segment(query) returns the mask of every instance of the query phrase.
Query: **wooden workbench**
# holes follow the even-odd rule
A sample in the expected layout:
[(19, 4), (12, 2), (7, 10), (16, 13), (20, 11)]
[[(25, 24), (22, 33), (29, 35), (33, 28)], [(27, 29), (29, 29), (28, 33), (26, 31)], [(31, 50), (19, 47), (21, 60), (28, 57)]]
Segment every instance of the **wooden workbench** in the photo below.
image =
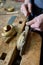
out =
[[(21, 2), (11, 1), (11, 0), (6, 0), (6, 1), (2, 7), (0, 7), (0, 16), (1, 14), (3, 15), (3, 14), (12, 14), (12, 13), (10, 13), (4, 9), (7, 8), (8, 6), (14, 7), (14, 11), (12, 12), (19, 11), (22, 3)], [(13, 14), (14, 14), (14, 13)]]
[[(22, 56), (21, 65), (39, 65), (40, 60), (40, 56), (41, 44), (41, 36), (39, 34), (31, 32), (30, 34), (29, 32), (28, 38), (28, 42), (26, 43), (27, 45), (26, 44), (25, 54)], [(15, 49), (16, 51), (16, 44), (12, 41), (16, 40), (14, 38), (9, 44), (5, 43), (4, 42), (1, 36), (2, 28), (2, 27), (6, 25), (9, 19), (12, 15), (1, 15), (0, 18), (0, 58), (4, 52), (6, 56), (5, 60), (1, 61), (3, 60), (0, 60), (0, 65), (11, 65), (12, 62), (10, 62), (14, 59), (11, 59), (17, 57), (15, 56), (16, 52)], [(12, 56), (12, 54), (13, 54), (13, 55)], [(24, 62), (24, 60), (25, 60), (25, 61)], [(3, 61), (4, 61), (4, 62), (3, 63)]]
[[(24, 16), (20, 17), (22, 16), (17, 16), (17, 17), (14, 22), (15, 23), (19, 26), (19, 34), (18, 32), (16, 37), (15, 35), (14, 37), (9, 43), (5, 43), (4, 39), (1, 35), (3, 26), (5, 26), (8, 22), (9, 18), (13, 15), (1, 15), (0, 18), (0, 65), (11, 65), (13, 60), (14, 60), (17, 54), (16, 45), (16, 43), (20, 34), (23, 30), (25, 23), (25, 17)], [(22, 24), (18, 22), (21, 21), (22, 21)], [(14, 25), (14, 24), (13, 23), (13, 25)]]
[(28, 36), (26, 45), (24, 49), (25, 49), (23, 52), (22, 61), (21, 59), (21, 64), (19, 65), (40, 65), (40, 59), (41, 47), (42, 40), (39, 34), (38, 33), (30, 32)]
[[(26, 43), (27, 45), (26, 45), (25, 52), (24, 52), (25, 54), (22, 57), (21, 63), (20, 63), (21, 65), (39, 65), (39, 62), (40, 62), (41, 41), (42, 42), (41, 36), (38, 34), (33, 32), (29, 33), (29, 35), (28, 35), (28, 40), (27, 40), (27, 43)], [(3, 60), (2, 59), (0, 59), (0, 65), (11, 65), (13, 61), (13, 59), (16, 57), (16, 54), (17, 54), (17, 50), (16, 50), (16, 42), (14, 43), (15, 40), (18, 40), (14, 38), (12, 41), (10, 41), (10, 43), (8, 44), (4, 42), (4, 40), (2, 39), (1, 34), (2, 33), (2, 28), (3, 28), (3, 26), (5, 26), (8, 22), (9, 19), (12, 15), (2, 15), (0, 16), (0, 57), (2, 57), (3, 55), (6, 56)], [(7, 14), (7, 12), (6, 11), (5, 12), (3, 8), (0, 10), (0, 14)], [(24, 24), (21, 26), (23, 31), (23, 26), (24, 26)], [(14, 2), (12, 2), (14, 6)], [(4, 5), (5, 8), (6, 4)], [(18, 14), (17, 15), (18, 16)], [(8, 2), (7, 2), (8, 3)], [(11, 4), (11, 3), (10, 3)], [(15, 3), (16, 4), (16, 3)], [(14, 14), (13, 14), (14, 15)]]

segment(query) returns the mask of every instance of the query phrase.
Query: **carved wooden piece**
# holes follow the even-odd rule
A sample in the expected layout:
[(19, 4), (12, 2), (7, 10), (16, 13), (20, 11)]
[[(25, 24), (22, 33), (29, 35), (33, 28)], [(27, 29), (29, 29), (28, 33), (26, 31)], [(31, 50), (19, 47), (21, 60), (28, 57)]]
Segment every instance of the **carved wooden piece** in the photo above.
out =
[[(6, 23), (8, 20), (7, 21), (4, 21), (4, 20), (6, 20), (7, 18), (3, 19), (3, 23), (2, 26), (0, 26), (0, 65), (11, 65), (12, 64), (12, 62), (15, 58), (17, 54), (17, 50), (16, 50), (16, 42), (17, 42), (17, 40), (21, 32), (22, 32), (25, 24), (25, 17), (21, 15), (21, 16), (19, 16), (15, 20), (13, 24), (13, 26), (14, 24), (18, 25), (19, 28), (17, 36), (14, 36), (14, 38), (13, 39), (11, 39), (11, 41), (8, 43), (3, 42), (6, 41), (1, 37), (2, 29), (4, 25), (8, 24)], [(22, 20), (22, 23), (21, 23)], [(8, 17), (8, 16), (7, 17)], [(2, 22), (1, 22), (2, 23)], [(6, 24), (5, 23), (6, 23)], [(1, 24), (0, 25), (1, 25)]]
[(25, 49), (23, 52), (24, 55), (22, 57), (21, 64), (19, 65), (39, 65), (40, 63), (40, 58), (41, 46), (42, 41), (41, 36), (37, 33), (32, 32), (30, 33), (29, 34), (27, 40), (27, 41), (26, 45), (24, 49)]
[[(29, 32), (28, 38), (26, 39), (28, 39), (26, 44), (25, 53), (24, 51), (25, 55), (22, 56), (21, 65), (39, 65), (40, 60), (40, 56), (41, 44), (41, 36), (39, 34), (31, 32), (32, 33)], [(9, 19), (12, 15), (1, 15), (0, 18), (0, 59), (3, 59), (1, 60), (0, 61), (0, 65), (11, 65), (13, 60), (13, 58), (15, 58), (17, 53), (16, 48), (16, 42), (18, 38), (18, 37), (13, 38), (8, 44), (4, 42), (4, 41), (1, 36), (2, 31), (2, 27), (6, 25), (7, 25), (7, 23)], [(19, 31), (20, 29), (19, 33), (19, 35), (22, 31), (25, 24), (25, 21), (24, 21), (22, 25), (20, 25), (22, 24), (18, 25), (19, 19), (21, 24), (21, 19), (26, 20), (25, 19), (22, 15), (22, 19), (19, 15), (20, 18), (15, 20), (15, 21), (19, 28), (20, 27)], [(18, 15), (17, 14), (17, 16), (18, 16)], [(14, 23), (13, 24), (14, 26)], [(21, 31), (21, 29), (22, 29), (22, 30)], [(3, 55), (4, 55), (4, 56), (3, 57)]]

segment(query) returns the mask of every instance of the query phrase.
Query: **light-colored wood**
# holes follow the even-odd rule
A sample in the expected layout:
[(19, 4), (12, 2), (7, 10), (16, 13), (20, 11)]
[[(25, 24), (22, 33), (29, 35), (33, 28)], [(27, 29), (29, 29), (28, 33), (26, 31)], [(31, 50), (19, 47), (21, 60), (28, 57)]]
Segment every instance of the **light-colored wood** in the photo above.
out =
[[(1, 15), (0, 20), (0, 58), (2, 55), (2, 53), (6, 53), (7, 54), (4, 60), (0, 59), (0, 65), (11, 65), (13, 60), (13, 58), (14, 60), (17, 54), (16, 45), (16, 43), (18, 38), (21, 32), (22, 32), (25, 25), (25, 17), (22, 15), (17, 16), (17, 17), (14, 22), (13, 25), (16, 24), (18, 25), (19, 29), (17, 34), (18, 35), (14, 37), (9, 43), (5, 43), (4, 40), (4, 39), (1, 35), (3, 26), (7, 25), (9, 19), (12, 15), (11, 16), (7, 15), (3, 16), (4, 15)], [(22, 24), (19, 23), (19, 21), (22, 21)], [(2, 19), (3, 19), (3, 20), (2, 21)]]
[(24, 49), (26, 49), (24, 51), (24, 55), (22, 57), (21, 64), (19, 65), (39, 65), (40, 63), (40, 58), (41, 46), (42, 41), (41, 36), (37, 33), (32, 32), (30, 33), (29, 34), (27, 40), (27, 41), (26, 45)]
[[(21, 65), (39, 65), (40, 62), (40, 50), (41, 50), (41, 36), (39, 34), (36, 33), (29, 33), (29, 35), (28, 35), (28, 40), (27, 40), (27, 43), (26, 43), (27, 45), (26, 44), (25, 55), (22, 56)], [(2, 28), (3, 28), (3, 26), (5, 26), (8, 23), (8, 21), (12, 15), (2, 15), (0, 16), (0, 58), (3, 52), (7, 53), (7, 55), (4, 61), (3, 60), (0, 60), (0, 65), (11, 65), (12, 62), (11, 62), (13, 60), (13, 58), (15, 58), (16, 57), (15, 54), (17, 54), (17, 52), (15, 51), (16, 50), (16, 44), (14, 42), (16, 39), (15, 37), (9, 44), (6, 44), (6, 43), (5, 44), (1, 36), (1, 33), (2, 33)], [(23, 23), (22, 27), (25, 24)], [(21, 17), (19, 16), (21, 21)], [(16, 19), (16, 23), (18, 20)], [(24, 18), (23, 19), (24, 20)], [(18, 15), (17, 15), (18, 16)], [(17, 24), (18, 24), (18, 23)], [(14, 25), (14, 24), (13, 24)], [(21, 29), (20, 29), (21, 30)], [(14, 40), (14, 41), (13, 40)]]
[[(11, 65), (12, 64), (13, 58), (15, 58), (17, 53), (17, 51), (16, 51), (16, 43), (14, 43), (16, 39), (17, 40), (15, 37), (9, 44), (5, 43), (4, 40), (2, 39), (1, 34), (2, 33), (2, 27), (4, 27), (8, 23), (8, 21), (10, 19), (11, 16), (16, 15), (18, 16), (18, 14), (14, 14), (15, 13), (15, 11), (14, 12), (8, 12), (4, 10), (4, 8), (0, 8), (0, 14), (8, 14), (8, 15), (0, 15), (0, 58), (3, 52), (4, 53), (4, 52), (7, 53), (7, 56), (6, 57), (5, 60), (0, 60), (0, 65)], [(39, 61), (40, 61), (41, 39), (40, 35), (36, 33), (32, 33), (28, 35), (28, 40), (27, 40), (28, 41), (26, 46), (26, 49), (25, 49), (25, 55), (22, 56), (21, 65), (39, 65)], [(13, 1), (13, 2), (11, 2), (9, 0), (7, 0), (7, 2), (4, 4), (4, 7), (7, 7), (7, 5), (11, 5), (14, 6), (16, 8), (16, 5), (17, 5), (17, 9), (16, 10), (17, 12), (16, 13), (18, 13), (19, 8), (20, 9), (20, 6), (22, 3), (19, 3), (17, 4), (18, 3)], [(20, 25), (21, 28), (23, 28), (24, 25), (24, 22), (22, 26)], [(19, 22), (18, 19), (16, 19), (16, 22), (18, 21)], [(22, 16), (23, 20), (25, 19)], [(21, 21), (21, 17), (19, 16)], [(19, 26), (17, 22), (17, 25)], [(12, 13), (13, 15), (11, 15)], [(21, 30), (21, 29), (18, 29)], [(10, 15), (9, 15), (10, 14)], [(22, 29), (23, 30), (23, 29)], [(21, 32), (22, 32), (22, 31)], [(36, 42), (37, 41), (37, 42)]]
[[(18, 13), (18, 12), (20, 9), (22, 3), (20, 2), (15, 2), (15, 0), (11, 1), (13, 0), (6, 0), (6, 2), (2, 5), (4, 6), (0, 6), (0, 14), (13, 14)], [(4, 9), (10, 6), (10, 7), (14, 7), (15, 10), (13, 12), (9, 12)]]

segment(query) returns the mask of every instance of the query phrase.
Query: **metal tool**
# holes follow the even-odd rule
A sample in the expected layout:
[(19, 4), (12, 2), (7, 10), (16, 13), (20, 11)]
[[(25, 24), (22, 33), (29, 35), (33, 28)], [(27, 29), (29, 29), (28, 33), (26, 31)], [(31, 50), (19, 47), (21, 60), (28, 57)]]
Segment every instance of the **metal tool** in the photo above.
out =
[(18, 16), (13, 16), (9, 19), (8, 24), (8, 25), (12, 25), (12, 24), (16, 18)]

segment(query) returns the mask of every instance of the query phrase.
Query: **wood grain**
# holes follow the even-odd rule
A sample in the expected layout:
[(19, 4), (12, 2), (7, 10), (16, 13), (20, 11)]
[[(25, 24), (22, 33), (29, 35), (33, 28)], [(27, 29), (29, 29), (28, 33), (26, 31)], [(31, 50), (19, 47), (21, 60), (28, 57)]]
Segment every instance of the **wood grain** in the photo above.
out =
[[(13, 24), (13, 25), (16, 24), (19, 26), (19, 30), (16, 37), (15, 35), (14, 38), (8, 43), (3, 42), (5, 41), (3, 37), (1, 35), (3, 26), (7, 25), (8, 21), (12, 15), (1, 15), (0, 18), (0, 65), (11, 65), (17, 54), (16, 43), (19, 36), (21, 32), (22, 32), (25, 25), (25, 17), (21, 15), (19, 17), (18, 15)], [(6, 56), (4, 60), (1, 58), (3, 53), (7, 54), (6, 55)], [(20, 22), (22, 19), (22, 24), (19, 24), (19, 20)]]
[(19, 65), (39, 65), (40, 61), (40, 57), (41, 45), (42, 41), (41, 36), (37, 33), (32, 32), (30, 33), (29, 34), (27, 40), (26, 47), (25, 45), (24, 55), (22, 57), (21, 64)]

